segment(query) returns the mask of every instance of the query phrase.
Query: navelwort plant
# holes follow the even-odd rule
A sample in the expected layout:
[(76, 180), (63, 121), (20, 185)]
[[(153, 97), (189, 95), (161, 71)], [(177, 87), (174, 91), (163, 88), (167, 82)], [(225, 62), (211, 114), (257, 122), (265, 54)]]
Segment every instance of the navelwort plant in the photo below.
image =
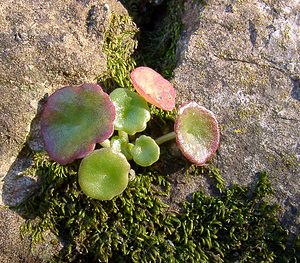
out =
[[(83, 192), (90, 197), (101, 200), (110, 200), (117, 195), (123, 192), (127, 186), (130, 172), (132, 173), (128, 160), (132, 160), (142, 167), (150, 166), (158, 160), (160, 155), (159, 144), (175, 138), (179, 148), (187, 159), (200, 166), (212, 157), (219, 145), (219, 130), (217, 121), (213, 113), (194, 102), (188, 103), (180, 107), (175, 123), (174, 131), (156, 139), (143, 135), (136, 137), (135, 135), (144, 131), (151, 117), (148, 102), (163, 110), (172, 111), (175, 107), (175, 90), (172, 84), (158, 73), (149, 67), (138, 67), (132, 71), (130, 77), (136, 92), (123, 88), (117, 88), (108, 95), (98, 84), (83, 84), (79, 86), (70, 86), (64, 87), (53, 93), (48, 99), (41, 117), (41, 130), (46, 149), (51, 159), (63, 165), (70, 163), (77, 159), (83, 158), (78, 171), (78, 180)], [(94, 151), (97, 143), (101, 145), (101, 149)], [(135, 136), (133, 140), (129, 140), (129, 136)], [(114, 130), (119, 132), (112, 137)]]
[[(28, 219), (21, 229), (22, 236), (30, 235), (33, 245), (41, 241), (45, 232), (49, 230), (63, 241), (64, 247), (54, 255), (51, 262), (171, 262), (208, 262), (299, 262), (300, 239), (292, 237), (281, 226), (277, 217), (278, 207), (270, 204), (267, 198), (271, 193), (271, 186), (266, 174), (262, 173), (254, 187), (246, 187), (234, 186), (226, 189), (219, 171), (210, 167), (192, 165), (186, 172), (185, 181), (200, 175), (209, 177), (216, 181), (216, 186), (219, 191), (218, 195), (206, 195), (200, 190), (194, 193), (189, 200), (179, 204), (181, 210), (178, 214), (167, 205), (170, 194), (170, 178), (160, 168), (166, 159), (162, 158), (154, 165), (144, 168), (129, 161), (136, 171), (136, 179), (128, 181), (128, 187), (119, 195), (108, 201), (99, 201), (85, 195), (80, 188), (78, 182), (79, 159), (67, 165), (62, 165), (52, 160), (44, 153), (33, 153), (33, 167), (41, 187), (19, 206)], [(119, 87), (132, 89), (129, 76), (136, 63), (131, 55), (137, 44), (133, 39), (136, 32), (129, 17), (112, 15), (111, 25), (104, 37), (104, 50), (108, 59), (108, 76), (100, 77), (99, 82), (104, 87), (113, 90)], [(150, 35), (139, 47), (150, 52), (140, 52), (138, 64), (151, 66), (169, 78), (175, 65), (175, 51), (180, 29), (180, 14), (183, 4), (170, 0), (168, 4), (170, 16), (166, 20), (167, 27), (159, 28), (155, 42), (151, 41), (154, 37)], [(152, 120), (148, 122), (146, 133), (158, 129), (168, 132), (168, 128), (175, 120), (174, 111), (165, 111), (150, 105)], [(131, 141), (135, 139), (119, 131), (114, 133), (109, 140), (112, 147), (119, 147), (126, 138)], [(160, 43), (170, 43), (170, 46), (162, 47)], [(171, 37), (166, 39), (166, 31)], [(170, 137), (174, 138), (174, 134), (169, 134)], [(128, 3), (133, 0), (123, 0)], [(162, 153), (166, 147), (161, 147)]]

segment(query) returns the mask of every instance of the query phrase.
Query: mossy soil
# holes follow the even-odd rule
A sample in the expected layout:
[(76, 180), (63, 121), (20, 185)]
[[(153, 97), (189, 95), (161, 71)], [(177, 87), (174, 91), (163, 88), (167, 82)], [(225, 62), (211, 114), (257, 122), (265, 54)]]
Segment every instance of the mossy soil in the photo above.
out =
[[(100, 201), (89, 198), (82, 193), (77, 182), (78, 161), (66, 166), (62, 166), (48, 159), (45, 153), (32, 153), (34, 163), (32, 168), (40, 183), (40, 189), (18, 207), (28, 219), (22, 230), (23, 235), (30, 235), (34, 244), (42, 239), (44, 231), (51, 230), (62, 242), (65, 247), (53, 257), (53, 262), (237, 262), (295, 262), (299, 261), (300, 241), (298, 237), (291, 237), (281, 226), (277, 217), (277, 206), (268, 203), (268, 195), (273, 193), (266, 173), (261, 173), (256, 182), (250, 187), (234, 186), (226, 189), (218, 169), (197, 168), (182, 161), (176, 163), (187, 167), (185, 176), (206, 176), (214, 179), (215, 195), (206, 195), (200, 190), (192, 194), (191, 198), (180, 205), (180, 210), (176, 212), (171, 210), (169, 204), (163, 201), (169, 198), (171, 186), (168, 170), (162, 167), (171, 167), (173, 162), (166, 146), (162, 151), (162, 157), (157, 164), (147, 168), (142, 168), (132, 164), (132, 168), (136, 170), (136, 175), (122, 194), (109, 201)], [(176, 45), (181, 29), (180, 17), (183, 7), (183, 1), (162, 1), (160, 10), (156, 5), (151, 6), (150, 1), (124, 1), (124, 5), (133, 9), (130, 14), (144, 12), (145, 19), (151, 19), (157, 11), (164, 15), (160, 22), (150, 26), (150, 22), (136, 18), (141, 30), (137, 30), (130, 17), (113, 15), (111, 25), (104, 37), (104, 50), (108, 59), (108, 71), (106, 75), (99, 77), (99, 82), (106, 90), (112, 90), (117, 87), (132, 88), (129, 78), (129, 73), (135, 66), (144, 65), (151, 66), (169, 79), (176, 64)], [(159, 131), (166, 132), (172, 128), (175, 112), (167, 113), (152, 107), (153, 116), (146, 133), (155, 136)]]

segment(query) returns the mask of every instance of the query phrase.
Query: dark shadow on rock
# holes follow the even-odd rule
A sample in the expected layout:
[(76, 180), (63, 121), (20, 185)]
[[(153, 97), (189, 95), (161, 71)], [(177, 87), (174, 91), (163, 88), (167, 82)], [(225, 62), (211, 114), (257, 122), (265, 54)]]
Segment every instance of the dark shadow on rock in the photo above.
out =
[[(167, 203), (170, 207), (169, 210), (178, 213), (182, 212), (183, 206), (182, 207), (183, 202), (187, 201), (191, 201), (194, 193), (200, 191), (207, 195), (220, 196), (220, 191), (216, 187), (216, 176), (211, 172), (210, 164), (206, 167), (197, 167), (193, 164), (186, 160), (178, 148), (177, 148), (175, 142), (172, 151), (173, 155), (162, 156), (158, 162), (154, 167), (158, 165), (160, 170), (158, 171), (171, 183), (170, 194), (167, 198), (162, 197), (163, 201)], [(161, 161), (164, 161), (164, 166), (161, 166)], [(174, 150), (175, 146), (177, 149)], [(211, 164), (213, 167), (215, 166)]]
[(122, 0), (120, 1), (127, 10), (129, 14), (137, 25), (138, 27), (142, 28), (142, 30), (146, 29), (147, 30), (151, 29), (150, 30), (154, 29), (155, 25), (161, 21), (163, 16), (165, 15), (166, 3), (167, 5), (168, 0), (145, 1), (144, 0), (136, 1), (130, 1)]
[(296, 99), (296, 100), (300, 101), (300, 79), (298, 78), (294, 79), (291, 79), (292, 83), (293, 83), (293, 87), (291, 93), (292, 98)]
[(257, 35), (257, 30), (254, 23), (252, 22), (254, 21), (249, 20), (248, 25), (249, 23), (249, 29), (248, 27), (250, 37), (250, 41), (253, 47), (256, 45)]
[(26, 145), (19, 154), (5, 177), (4, 176), (4, 181), (2, 193), (2, 199), (4, 204), (10, 207), (13, 207), (17, 205), (21, 202), (33, 192), (37, 184), (34, 178), (26, 175), (25, 171), (31, 166), (30, 151)]
[(290, 233), (294, 234), (300, 232), (300, 226), (298, 222), (300, 217), (299, 204), (294, 202), (293, 201), (292, 199), (288, 197), (285, 201), (285, 207), (286, 209), (282, 217), (280, 217), (280, 221), (282, 225), (286, 228), (291, 229)]
[(3, 180), (4, 182), (2, 192), (2, 199), (4, 204), (10, 207), (15, 207), (28, 197), (37, 189), (38, 185), (36, 178), (28, 169), (32, 164), (31, 153), (34, 149), (34, 151), (43, 151), (43, 145), (42, 140), (40, 134), (40, 130), (39, 119), (46, 99), (48, 95), (46, 94), (43, 99), (39, 101), (36, 115), (32, 121), (30, 127), (30, 131), (26, 142), (24, 142), (24, 146), (16, 158)]

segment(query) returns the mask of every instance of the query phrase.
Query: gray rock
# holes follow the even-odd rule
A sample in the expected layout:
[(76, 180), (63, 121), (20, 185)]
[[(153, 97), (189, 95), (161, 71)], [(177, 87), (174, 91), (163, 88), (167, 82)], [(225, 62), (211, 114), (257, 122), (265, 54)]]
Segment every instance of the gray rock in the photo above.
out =
[(0, 252), (1, 250), (0, 259), (0, 263), (16, 263), (27, 262), (25, 263), (49, 262), (54, 253), (60, 250), (62, 246), (55, 236), (49, 232), (45, 233), (44, 238), (45, 240), (38, 245), (34, 248), (31, 245), (30, 237), (28, 235), (21, 239), (20, 232), (20, 228), (22, 224), (24, 224), (25, 220), (11, 210), (0, 207)]
[(0, 6), (0, 87), (1, 95), (0, 110), (0, 262), (48, 262), (52, 254), (60, 250), (60, 243), (52, 236), (46, 235), (46, 241), (32, 252), (30, 250), (30, 239), (20, 240), (20, 225), (25, 222), (20, 216), (2, 205), (16, 205), (26, 197), (36, 186), (35, 179), (29, 176), (23, 176), (24, 170), (31, 165), (30, 160), (23, 149), (25, 144), (30, 146), (34, 151), (43, 149), (39, 134), (38, 117), (44, 98), (55, 90), (66, 85), (74, 85), (86, 82), (96, 82), (97, 77), (107, 71), (105, 55), (102, 53), (103, 35), (109, 24), (112, 12), (120, 14), (127, 12), (117, 0), (106, 1), (102, 0), (69, 0), (43, 1), (33, 0), (11, 1), (3, 0)]
[[(106, 57), (102, 52), (103, 34), (109, 23), (111, 12), (124, 13), (125, 10), (118, 1), (111, 1), (107, 3), (103, 0), (75, 1), (71, 0), (61, 1), (47, 1), (25, 0), (23, 1), (1, 1), (0, 12), (0, 88), (1, 92), (0, 111), (0, 202), (1, 205), (3, 179), (5, 175), (6, 187), (16, 189), (15, 184), (12, 179), (21, 169), (23, 161), (18, 161), (12, 166), (28, 138), (30, 129), (33, 135), (34, 140), (29, 140), (29, 146), (36, 151), (44, 148), (40, 141), (37, 121), (32, 122), (39, 110), (38, 106), (44, 97), (61, 87), (69, 84), (73, 85), (85, 82), (95, 82), (97, 77), (106, 71)], [(27, 179), (22, 178), (19, 180), (26, 180), (25, 185), (31, 186)], [(9, 201), (7, 197), (6, 204), (13, 205), (14, 201)]]
[(0, 207), (0, 238), (1, 242), (0, 247), (1, 252), (0, 259), (0, 263), (21, 262), (35, 262), (35, 257), (34, 257), (28, 253), (30, 250), (30, 244), (29, 240), (21, 240), (19, 233), (19, 229), (22, 223), (24, 223), (24, 219), (20, 218), (17, 214), (7, 209)]
[[(300, 99), (299, 79), (300, 75), (300, 5), (295, 1), (262, 1), (258, 0), (244, 1), (233, 1), (207, 1), (205, 8), (194, 1), (187, 1), (185, 15), (185, 30), (179, 45), (178, 55), (180, 62), (175, 71), (174, 81), (180, 102), (193, 100), (213, 111), (218, 118), (221, 130), (221, 143), (220, 148), (214, 160), (214, 164), (219, 168), (228, 185), (235, 183), (246, 185), (252, 182), (258, 172), (265, 171), (269, 173), (275, 192), (273, 201), (282, 206), (281, 215), (285, 224), (289, 227), (292, 232), (300, 232), (299, 226), (300, 210)], [(184, 190), (177, 190), (181, 192), (185, 194)]]

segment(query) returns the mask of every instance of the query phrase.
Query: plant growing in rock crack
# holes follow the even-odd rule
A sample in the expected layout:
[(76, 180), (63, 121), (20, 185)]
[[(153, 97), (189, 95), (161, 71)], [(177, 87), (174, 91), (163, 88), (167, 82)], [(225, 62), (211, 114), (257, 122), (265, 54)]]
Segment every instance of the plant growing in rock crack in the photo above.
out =
[[(132, 160), (142, 167), (150, 166), (159, 159), (160, 151), (159, 145), (169, 140), (176, 138), (177, 145), (187, 159), (199, 166), (209, 160), (218, 148), (220, 136), (217, 120), (212, 112), (194, 102), (187, 103), (181, 106), (178, 111), (178, 115), (175, 121), (174, 132), (164, 135), (155, 140), (145, 135), (136, 136), (136, 134), (144, 131), (150, 118), (150, 112), (148, 102), (163, 110), (172, 111), (175, 107), (175, 91), (172, 84), (151, 68), (145, 67), (138, 67), (131, 72), (130, 78), (137, 93), (123, 88), (116, 88), (109, 96), (98, 84), (87, 84), (71, 87), (64, 87), (52, 94), (48, 99), (41, 117), (41, 130), (46, 150), (51, 158), (61, 164), (67, 164), (83, 157), (78, 172), (78, 180), (83, 192), (90, 197), (101, 200), (109, 200), (123, 192), (127, 185), (130, 172), (130, 165), (128, 161)], [(95, 150), (97, 142), (101, 145), (101, 149)]]

